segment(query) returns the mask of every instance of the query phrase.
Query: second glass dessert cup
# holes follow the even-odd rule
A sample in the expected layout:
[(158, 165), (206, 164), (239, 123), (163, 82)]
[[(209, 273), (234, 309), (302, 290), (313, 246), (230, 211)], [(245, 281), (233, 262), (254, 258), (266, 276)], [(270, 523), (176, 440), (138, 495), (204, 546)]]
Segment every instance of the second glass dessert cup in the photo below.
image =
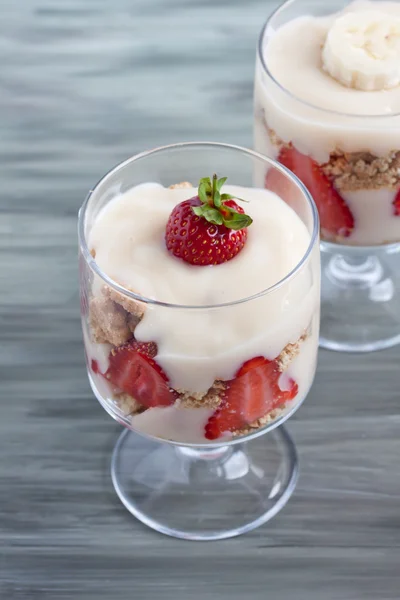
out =
[[(119, 438), (112, 457), (112, 480), (118, 496), (129, 511), (149, 527), (168, 535), (191, 540), (215, 540), (239, 535), (265, 523), (283, 507), (294, 490), (298, 473), (296, 449), (289, 435), (282, 425), (298, 408), (308, 393), (315, 374), (318, 343), (320, 287), (319, 226), (316, 208), (307, 190), (288, 170), (269, 159), (249, 150), (225, 144), (200, 142), (177, 144), (140, 154), (119, 165), (102, 179), (90, 193), (79, 214), (81, 313), (89, 379), (95, 396), (110, 415), (126, 428)], [(96, 217), (116, 196), (138, 185), (153, 182), (167, 187), (182, 181), (196, 183), (205, 173), (216, 172), (228, 177), (233, 183), (253, 189), (255, 173), (267, 169), (285, 178), (289, 203), (307, 230), (307, 246), (292, 270), (268, 289), (261, 289), (251, 297), (240, 298), (241, 271), (237, 273), (238, 299), (224, 303), (195, 306), (169, 304), (154, 298), (147, 298), (120, 285), (101, 270), (88, 242)], [(173, 378), (160, 394), (174, 393), (174, 402), (166, 406), (157, 405), (157, 393), (151, 408), (140, 407), (137, 399), (113, 387), (107, 378), (111, 357), (126, 346), (125, 339), (132, 335), (125, 327), (140, 319), (151, 319), (155, 323), (175, 323), (173, 334), (181, 351), (179, 362), (172, 356)], [(264, 348), (262, 355), (257, 351), (251, 381), (263, 386), (262, 392), (270, 395), (271, 404), (266, 415), (240, 430), (221, 435), (212, 435), (204, 426), (217, 409), (211, 404), (234, 385), (249, 394), (248, 407), (255, 401), (248, 386), (249, 374), (240, 370), (233, 381), (224, 381), (219, 373), (223, 366), (243, 355), (244, 367), (254, 358), (251, 344)], [(213, 383), (206, 396), (199, 394), (194, 382), (199, 380), (199, 373), (210, 376)], [(229, 332), (242, 322), (247, 324), (240, 347)], [(255, 275), (268, 265), (262, 260), (248, 266)], [(199, 355), (198, 347), (203, 347), (205, 334), (210, 340), (210, 353)], [(154, 340), (161, 351), (164, 343), (154, 327)], [(145, 277), (157, 277), (161, 274), (149, 273)], [(151, 356), (158, 361), (156, 348)], [(138, 388), (139, 399), (144, 386)], [(136, 343), (132, 336), (127, 344)], [(195, 269), (216, 267), (189, 267)]]
[[(400, 153), (400, 90), (398, 95), (399, 110), (390, 114), (370, 114), (364, 107), (364, 93), (372, 104), (380, 93), (351, 90), (334, 83), (321, 68), (321, 57), (313, 54), (312, 40), (314, 33), (307, 22), (304, 26), (307, 44), (293, 31), (290, 39), (295, 40), (299, 48), (307, 47), (304, 74), (297, 50), (292, 73), (289, 62), (293, 49), (288, 47), (285, 53), (280, 46), (280, 57), (271, 59), (280, 29), (299, 17), (310, 19), (329, 19), (333, 13), (349, 8), (350, 0), (334, 0), (326, 3), (315, 0), (288, 0), (270, 16), (260, 35), (255, 76), (255, 149), (282, 162), (298, 176), (310, 191), (320, 212), (322, 281), (321, 328), (320, 345), (327, 349), (352, 352), (367, 352), (390, 347), (400, 343), (400, 179), (399, 175)], [(320, 52), (324, 42), (319, 23), (315, 28), (316, 52)], [(278, 193), (283, 193), (279, 182), (267, 177), (264, 184)], [(302, 77), (309, 77), (314, 61), (317, 74), (313, 85), (309, 80), (301, 85)], [(355, 105), (362, 111), (358, 114), (352, 114)], [(373, 5), (378, 10), (381, 3), (376, 0)], [(346, 107), (347, 93), (352, 95)]]

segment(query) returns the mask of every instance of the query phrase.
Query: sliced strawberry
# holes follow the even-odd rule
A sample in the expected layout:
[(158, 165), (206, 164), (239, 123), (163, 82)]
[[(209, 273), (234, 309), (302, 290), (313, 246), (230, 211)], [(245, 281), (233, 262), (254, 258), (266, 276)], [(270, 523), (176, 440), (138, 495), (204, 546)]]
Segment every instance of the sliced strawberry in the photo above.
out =
[(168, 378), (154, 359), (157, 353), (157, 346), (153, 343), (143, 343), (133, 340), (113, 350), (109, 358), (109, 367), (105, 375), (108, 381), (121, 390), (131, 395), (144, 406), (149, 407), (170, 405), (175, 401), (176, 395), (170, 388), (168, 384)]
[[(310, 157), (301, 153), (291, 146), (281, 148), (278, 158), (278, 161), (292, 171), (308, 189), (312, 196), (318, 209), (321, 225), (321, 231), (324, 238), (331, 239), (338, 236), (347, 237), (351, 235), (354, 227), (354, 218), (349, 208), (330, 180), (324, 173), (318, 163)], [(288, 193), (288, 186), (287, 179), (275, 170), (271, 170), (266, 174), (265, 187), (275, 192), (285, 200)]]
[(394, 208), (394, 212), (395, 216), (400, 216), (400, 189), (399, 189), (393, 203)]
[(205, 437), (210, 440), (216, 439), (226, 432), (237, 430), (267, 414), (274, 409), (295, 397), (298, 391), (298, 385), (291, 379), (289, 390), (281, 390), (278, 382), (281, 375), (276, 359), (271, 361), (263, 357), (257, 357), (248, 361), (240, 368), (235, 377), (228, 385), (221, 403), (216, 411), (207, 422), (205, 429)]
[(91, 370), (96, 374), (100, 373), (99, 365), (98, 364), (97, 360), (93, 359), (91, 361)]

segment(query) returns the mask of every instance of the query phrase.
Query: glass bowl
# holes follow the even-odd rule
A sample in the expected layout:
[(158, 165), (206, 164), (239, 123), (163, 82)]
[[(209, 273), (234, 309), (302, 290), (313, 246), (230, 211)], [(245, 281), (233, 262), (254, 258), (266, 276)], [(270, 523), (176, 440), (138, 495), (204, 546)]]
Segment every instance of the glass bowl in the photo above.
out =
[[(265, 522), (280, 510), (293, 491), (297, 476), (296, 448), (282, 425), (297, 409), (307, 395), (315, 374), (318, 344), (320, 295), (319, 228), (316, 208), (307, 190), (295, 176), (274, 161), (252, 151), (227, 144), (194, 142), (177, 144), (138, 154), (114, 168), (90, 192), (79, 213), (80, 281), (82, 323), (89, 380), (95, 396), (110, 415), (126, 428), (119, 439), (112, 456), (112, 479), (118, 495), (129, 511), (147, 525), (165, 534), (192, 540), (222, 539), (243, 533)], [(123, 286), (100, 268), (90, 242), (91, 231), (98, 216), (116, 197), (139, 185), (150, 182), (168, 187), (179, 182), (197, 182), (205, 174), (215, 172), (227, 176), (232, 183), (257, 191), (257, 182), (267, 168), (285, 179), (288, 207), (283, 203), (282, 210), (298, 222), (305, 237), (304, 252), (293, 261), (290, 246), (283, 249), (292, 262), (291, 270), (267, 289), (258, 288), (264, 269), (272, 268), (266, 256), (253, 263), (232, 259), (235, 297), (221, 303), (205, 303), (185, 305), (166, 302), (164, 298), (146, 297)], [(161, 236), (159, 251), (168, 256), (168, 268), (137, 273), (138, 280), (166, 277), (173, 281), (182, 263), (168, 254)], [(184, 262), (186, 275), (200, 277), (205, 269), (217, 269), (222, 283), (227, 271), (218, 267), (187, 266)], [(243, 297), (244, 270), (256, 285), (251, 296)], [(226, 418), (227, 408), (235, 416), (235, 426), (221, 426), (221, 414)], [(261, 396), (265, 413), (253, 410)], [(258, 191), (267, 202), (271, 197), (262, 189)], [(246, 418), (242, 417), (242, 403), (246, 401)]]
[[(280, 53), (271, 65), (271, 48), (275, 48), (278, 30), (297, 17), (326, 18), (352, 4), (347, 0), (332, 0), (326, 3), (316, 0), (287, 0), (269, 17), (260, 34), (256, 65), (254, 100), (254, 137), (256, 150), (280, 161), (291, 169), (309, 189), (320, 212), (321, 230), (322, 300), (320, 345), (327, 349), (352, 352), (368, 352), (400, 344), (400, 208), (400, 179), (396, 166), (400, 161), (400, 94), (391, 114), (368, 114), (372, 109), (377, 92), (361, 92), (345, 88), (318, 69), (319, 84), (305, 84), (294, 74), (290, 81), (290, 64), (298, 61), (297, 55), (286, 65), (292, 50)], [(282, 195), (282, 187), (276, 179), (266, 177), (265, 185)], [(326, 202), (326, 194), (330, 194), (330, 202), (338, 204), (344, 202), (340, 217)], [(318, 53), (324, 41), (316, 32), (315, 41)], [(312, 40), (306, 21), (302, 27), (307, 28), (307, 49)], [(361, 110), (353, 115), (355, 103)], [(373, 2), (379, 8), (380, 0)]]

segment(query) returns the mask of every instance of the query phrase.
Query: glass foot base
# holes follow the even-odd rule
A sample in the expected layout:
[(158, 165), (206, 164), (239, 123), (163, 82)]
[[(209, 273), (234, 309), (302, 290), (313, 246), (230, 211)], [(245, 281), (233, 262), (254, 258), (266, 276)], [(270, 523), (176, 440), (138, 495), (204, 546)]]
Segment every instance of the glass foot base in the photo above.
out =
[(112, 478), (115, 489), (122, 502), (131, 513), (146, 525), (166, 535), (191, 540), (217, 540), (240, 535), (261, 525), (273, 517), (286, 503), (294, 490), (298, 474), (297, 453), (292, 440), (284, 428), (280, 427), (251, 441), (240, 444), (207, 449), (183, 447), (154, 441), (140, 436), (128, 430), (123, 432), (114, 449), (112, 460)]
[(322, 267), (322, 290), (320, 347), (332, 350), (352, 352), (368, 352), (391, 347), (400, 343), (400, 244), (376, 248), (354, 248), (322, 243), (321, 247)]

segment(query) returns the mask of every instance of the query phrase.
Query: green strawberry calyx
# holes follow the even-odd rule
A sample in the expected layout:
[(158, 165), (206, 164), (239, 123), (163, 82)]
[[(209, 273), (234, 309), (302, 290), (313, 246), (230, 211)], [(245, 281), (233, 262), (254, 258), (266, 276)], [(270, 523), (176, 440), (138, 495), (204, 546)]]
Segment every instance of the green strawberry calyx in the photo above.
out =
[(243, 213), (238, 212), (235, 208), (226, 205), (226, 201), (231, 200), (240, 199), (226, 193), (221, 194), (221, 189), (228, 177), (219, 178), (214, 174), (212, 180), (209, 177), (200, 179), (198, 190), (198, 196), (201, 202), (201, 206), (193, 206), (192, 209), (197, 216), (205, 218), (209, 222), (216, 225), (223, 225), (230, 229), (236, 230), (240, 230), (250, 226), (253, 221), (251, 217)]

